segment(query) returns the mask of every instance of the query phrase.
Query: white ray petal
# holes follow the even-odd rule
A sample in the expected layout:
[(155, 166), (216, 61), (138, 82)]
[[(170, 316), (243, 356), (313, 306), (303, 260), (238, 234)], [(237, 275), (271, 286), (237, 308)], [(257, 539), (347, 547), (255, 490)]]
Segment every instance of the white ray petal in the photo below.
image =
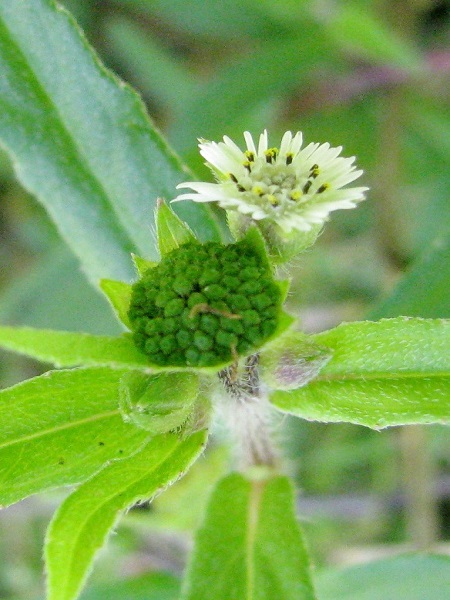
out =
[(280, 156), (283, 157), (289, 152), (291, 152), (292, 135), (292, 131), (287, 131), (283, 136), (280, 146)]
[(259, 156), (263, 156), (265, 151), (268, 149), (268, 137), (267, 130), (263, 130), (265, 131), (260, 135), (258, 149), (258, 154)]
[(256, 157), (257, 152), (256, 147), (251, 134), (247, 131), (245, 131), (244, 134), (245, 141), (247, 146), (247, 149), (255, 154)]
[(295, 134), (295, 135), (292, 141), (290, 151), (295, 155), (299, 152), (303, 142), (303, 136), (301, 132), (300, 131)]

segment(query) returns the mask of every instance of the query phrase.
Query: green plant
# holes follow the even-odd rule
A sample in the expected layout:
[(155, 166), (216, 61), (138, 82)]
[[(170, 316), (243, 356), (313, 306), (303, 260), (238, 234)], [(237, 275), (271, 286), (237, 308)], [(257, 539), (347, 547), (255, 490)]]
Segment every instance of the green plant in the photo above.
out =
[[(223, 214), (206, 203), (182, 202), (157, 207), (157, 197), (174, 198), (176, 186), (186, 179), (185, 169), (150, 123), (140, 99), (99, 64), (71, 17), (49, 0), (5, 1), (0, 9), (1, 104), (0, 137), (14, 159), (20, 181), (41, 200), (78, 257), (91, 282), (103, 290), (124, 325), (136, 333), (108, 336), (23, 328), (0, 327), (0, 345), (62, 368), (1, 391), (0, 462), (2, 470), (1, 504), (8, 505), (36, 492), (69, 485), (78, 486), (59, 508), (49, 528), (46, 544), (49, 600), (68, 600), (79, 595), (96, 553), (122, 513), (136, 503), (146, 501), (179, 478), (201, 454), (205, 446), (218, 392), (238, 449), (240, 472), (224, 476), (213, 492), (184, 583), (183, 599), (277, 598), (310, 600), (315, 597), (307, 552), (294, 514), (292, 485), (282, 473), (270, 433), (270, 413), (275, 410), (324, 422), (350, 422), (374, 428), (417, 423), (448, 423), (450, 416), (450, 324), (442, 319), (399, 318), (343, 324), (329, 331), (307, 336), (296, 328), (295, 320), (281, 309), (288, 285), (276, 278), (275, 264), (284, 263), (314, 241), (332, 207), (313, 204), (326, 198), (328, 180), (319, 181), (319, 165), (309, 165), (300, 184), (289, 189), (290, 198), (246, 187), (245, 171), (225, 176), (207, 153), (220, 182), (212, 186), (237, 187), (239, 210), (228, 214), (235, 241), (227, 230)], [(277, 225), (276, 216), (280, 203), (298, 202), (301, 193), (308, 197), (309, 218), (300, 213), (296, 227)], [(263, 286), (245, 291), (258, 301), (248, 308), (233, 287), (256, 281)], [(278, 151), (263, 146), (268, 166), (282, 155), (283, 141)], [(187, 277), (188, 262), (193, 267), (208, 262), (208, 270)], [(207, 201), (215, 199), (196, 183), (190, 186)], [(156, 281), (160, 284), (162, 297), (150, 298)], [(361, 200), (364, 189), (357, 188), (349, 203)], [(238, 274), (225, 272), (232, 262), (239, 264)], [(151, 227), (152, 207), (156, 212), (156, 235)], [(254, 187), (266, 176), (263, 163)], [(253, 205), (253, 196), (264, 199), (264, 206)], [(250, 164), (259, 151), (247, 149)], [(328, 197), (329, 202), (343, 202), (346, 198)], [(230, 209), (230, 195), (221, 204)], [(161, 352), (155, 352), (155, 331)], [(180, 272), (173, 266), (182, 257)], [(64, 44), (64, 52), (52, 51)]]

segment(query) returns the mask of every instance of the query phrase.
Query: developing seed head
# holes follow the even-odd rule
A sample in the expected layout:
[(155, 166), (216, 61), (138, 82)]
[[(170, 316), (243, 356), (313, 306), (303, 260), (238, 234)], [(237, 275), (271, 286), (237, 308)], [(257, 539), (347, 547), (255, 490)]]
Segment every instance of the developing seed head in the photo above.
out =
[(149, 357), (149, 362), (159, 366), (176, 367), (220, 367), (241, 355), (247, 355), (259, 348), (276, 330), (282, 302), (280, 289), (263, 259), (248, 241), (244, 240), (226, 246), (212, 242), (202, 245), (195, 243), (186, 244), (167, 254), (157, 266), (148, 270), (140, 280), (133, 285), (130, 307), (128, 314), (136, 346)]

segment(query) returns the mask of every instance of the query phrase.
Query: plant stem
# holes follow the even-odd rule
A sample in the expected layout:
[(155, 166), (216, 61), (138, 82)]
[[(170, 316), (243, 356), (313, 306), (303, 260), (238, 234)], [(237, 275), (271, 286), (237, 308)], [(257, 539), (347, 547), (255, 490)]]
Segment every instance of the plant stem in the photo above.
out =
[(402, 141), (403, 135), (403, 116), (404, 90), (402, 86), (398, 86), (390, 92), (382, 102), (382, 112), (379, 128), (380, 141), (379, 148), (378, 165), (373, 187), (377, 197), (377, 209), (378, 231), (382, 249), (390, 265), (397, 270), (403, 270), (407, 262), (407, 258), (404, 247), (404, 233), (396, 199), (399, 192), (399, 183), (401, 179), (401, 168), (403, 153)]
[(413, 426), (400, 428), (400, 441), (402, 453), (403, 482), (405, 495), (405, 510), (406, 524), (410, 540), (416, 549), (427, 549), (437, 541), (439, 527), (434, 490), (435, 482), (435, 464), (429, 448), (426, 427)]
[[(378, 215), (385, 251), (391, 265), (396, 269), (402, 270), (407, 257), (403, 248), (402, 239), (403, 231), (401, 218), (396, 210), (397, 198), (401, 185), (401, 173), (403, 158), (403, 125), (405, 85), (399, 84), (385, 98), (382, 124), (380, 124), (380, 144), (379, 171), (376, 184), (379, 200), (379, 211)], [(399, 433), (405, 498), (405, 516), (407, 529), (412, 543), (417, 548), (423, 549), (433, 544), (438, 539), (438, 523), (437, 508), (433, 489), (435, 478), (435, 465), (429, 449), (425, 428), (418, 426), (401, 428)], [(385, 0), (382, 3), (387, 20), (403, 38), (416, 44), (420, 12), (431, 3), (427, 0), (399, 0), (395, 3)]]
[(239, 465), (242, 471), (254, 466), (266, 466), (274, 469), (278, 461), (278, 455), (271, 440), (270, 422), (270, 406), (261, 388), (258, 371), (259, 357), (257, 353), (246, 359), (241, 371), (237, 363), (221, 371), (219, 377), (225, 391), (223, 403), (227, 421), (236, 445)]
[[(408, 88), (408, 80), (404, 80), (400, 73), (396, 83), (392, 89), (386, 91), (381, 99), (379, 133), (378, 165), (373, 187), (377, 198), (377, 209), (378, 231), (379, 237), (382, 244), (382, 249), (390, 264), (396, 271), (403, 271), (409, 261), (408, 250), (405, 243), (407, 236), (404, 226), (404, 217), (399, 207), (398, 196), (401, 192), (404, 145), (404, 131), (405, 93)], [(394, 2), (382, 0), (380, 7), (385, 16), (387, 23), (392, 26), (397, 34), (409, 43), (414, 43), (417, 31), (418, 15), (418, 3), (410, 0), (398, 0)]]

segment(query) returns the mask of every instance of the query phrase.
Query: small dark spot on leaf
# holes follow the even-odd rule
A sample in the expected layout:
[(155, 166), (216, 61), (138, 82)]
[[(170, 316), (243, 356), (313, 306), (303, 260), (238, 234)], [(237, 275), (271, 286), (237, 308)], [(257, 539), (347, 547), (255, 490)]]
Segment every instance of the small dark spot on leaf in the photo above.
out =
[(119, 454), (123, 454), (123, 450), (121, 448), (119, 451)]
[(65, 459), (61, 457), (60, 459), (59, 457), (58, 464), (60, 465), (64, 465), (65, 463)]
[(106, 444), (102, 441), (101, 441), (97, 444), (100, 446), (104, 446)]

